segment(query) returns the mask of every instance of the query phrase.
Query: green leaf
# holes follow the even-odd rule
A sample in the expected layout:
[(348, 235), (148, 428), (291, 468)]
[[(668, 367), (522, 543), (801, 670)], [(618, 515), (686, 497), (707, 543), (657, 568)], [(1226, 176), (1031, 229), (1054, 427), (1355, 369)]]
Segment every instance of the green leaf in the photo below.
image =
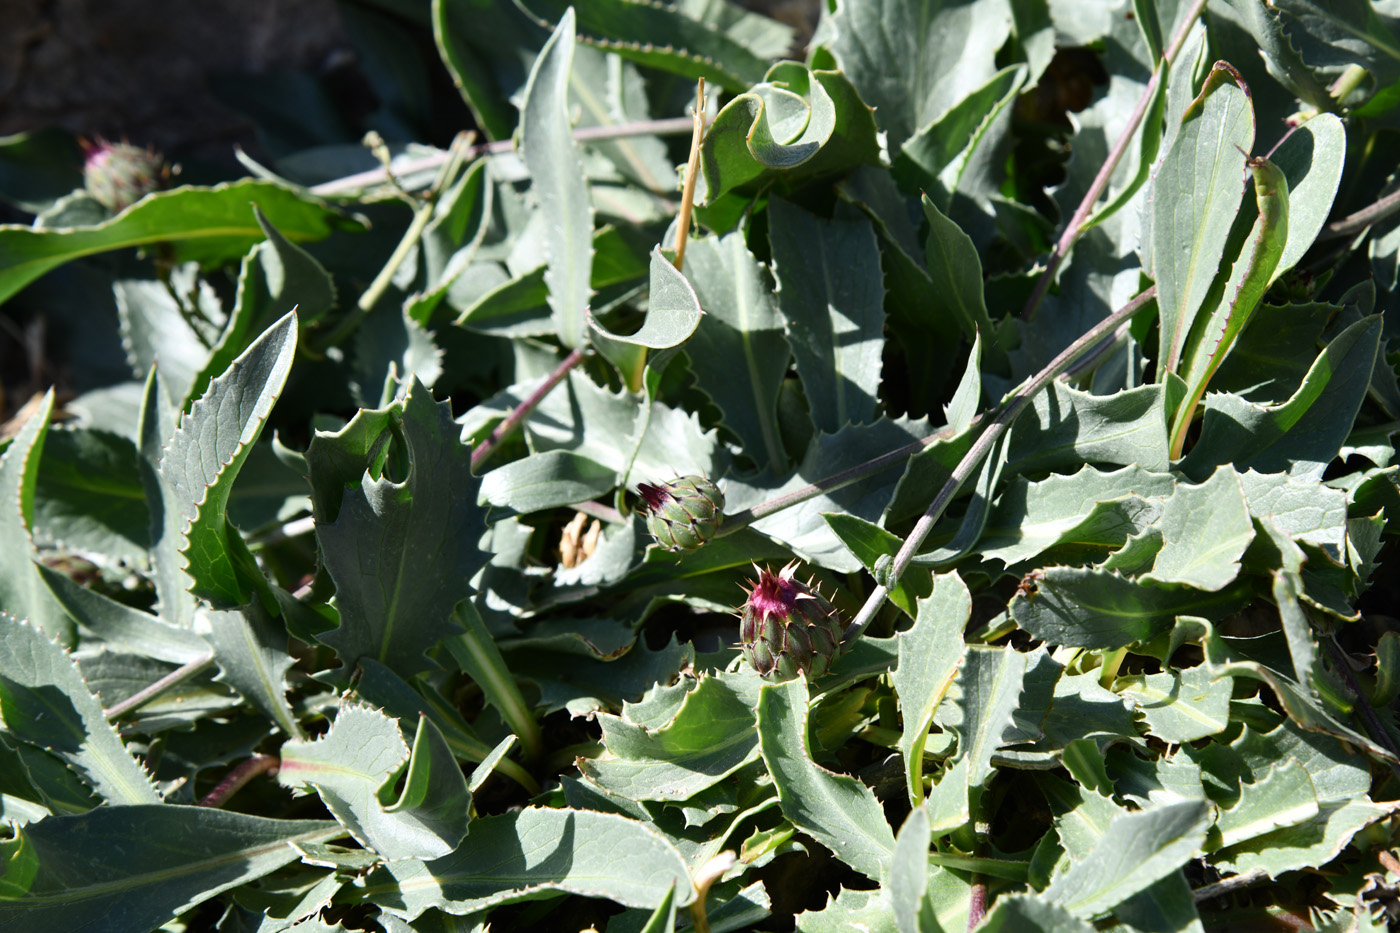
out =
[(138, 473), (135, 447), (127, 437), (88, 428), (49, 431), (44, 442), (42, 468), (38, 473), (34, 507), (33, 535), (40, 543), (98, 556), (109, 561), (139, 564), (147, 558), (150, 519)]
[(1177, 372), (1190, 329), (1221, 264), (1226, 240), (1240, 204), (1240, 178), (1254, 138), (1254, 117), (1247, 91), (1236, 83), (1239, 76), (1226, 66), (1216, 65), (1197, 99), (1188, 107), (1172, 143), (1155, 173), (1152, 190), (1152, 268), (1156, 278), (1161, 325), (1162, 371)]
[[(871, 522), (853, 515), (838, 513), (823, 513), (824, 518), (833, 532), (864, 567), (873, 574), (881, 558), (895, 558), (904, 540)], [(889, 600), (911, 617), (916, 614), (916, 600), (931, 588), (932, 578), (927, 569), (911, 565), (888, 596)]]
[(687, 280), (662, 254), (659, 246), (652, 250), (650, 265), (650, 295), (646, 317), (641, 328), (632, 334), (620, 335), (606, 329), (589, 314), (589, 327), (601, 332), (609, 339), (640, 347), (658, 350), (674, 347), (686, 342), (695, 331), (703, 313), (695, 292)]
[(579, 768), (584, 778), (605, 792), (636, 800), (684, 801), (713, 786), (760, 756), (754, 720), (754, 705), (758, 684), (756, 676), (746, 670), (742, 675), (726, 674), (702, 677), (671, 716), (661, 722), (640, 724), (625, 717), (597, 714), (603, 733), (603, 745), (612, 758), (579, 758)]
[(1073, 865), (1044, 892), (1045, 898), (1057, 902), (1080, 919), (1089, 919), (1105, 912), (1174, 871), (1200, 848), (1210, 821), (1210, 809), (1203, 800), (1171, 803), (1114, 817), (1103, 839), (1084, 860)]
[(154, 805), (103, 807), (81, 815), (49, 818), (24, 828), (24, 837), (38, 858), (38, 873), (24, 896), (0, 901), (0, 930), (30, 930), (35, 923), (52, 930), (100, 929), (114, 933), (133, 933), (153, 929), (222, 892), (267, 875), (299, 859), (296, 846), (324, 842), (344, 834), (344, 830), (330, 821), (274, 820), (210, 807)]
[(575, 349), (586, 341), (585, 319), (590, 296), (593, 215), (583, 165), (573, 139), (568, 110), (568, 85), (575, 41), (575, 13), (569, 8), (537, 58), (525, 88), (521, 124), (521, 150), (533, 181), (532, 191), (540, 213), (549, 219), (544, 235), (544, 250), (547, 261), (545, 276), (556, 332), (564, 346)]
[(255, 599), (248, 605), (232, 610), (197, 610), (197, 629), (213, 648), (214, 658), (221, 671), (219, 679), (235, 690), (290, 737), (299, 738), (303, 733), (287, 700), (287, 674), (296, 660), (288, 653), (287, 630)]
[(96, 590), (82, 586), (66, 575), (41, 564), (38, 568), (40, 575), (61, 607), (78, 625), (83, 632), (100, 639), (108, 650), (127, 652), (180, 665), (187, 664), (209, 656), (211, 648), (203, 639), (188, 629), (171, 624), (156, 617), (118, 602)]
[(469, 601), (462, 601), (454, 611), (453, 619), (465, 632), (448, 640), (447, 646), (454, 659), (482, 690), (488, 702), (496, 708), (525, 747), (525, 754), (530, 759), (537, 759), (545, 753), (538, 725), (534, 721), (532, 711), (523, 698), (494, 640), (486, 628), (475, 606)]
[(71, 768), (105, 802), (114, 806), (160, 802), (160, 798), (144, 768), (128, 752), (68, 655), (41, 631), (0, 612), (0, 714), (4, 734), (12, 745), (19, 741), (47, 750)]
[(705, 203), (711, 204), (736, 188), (752, 189), (776, 180), (788, 185), (813, 175), (843, 171), (861, 163), (875, 163), (879, 160), (875, 125), (869, 110), (841, 72), (815, 71), (795, 62), (781, 62), (770, 68), (764, 81), (730, 100), (708, 126), (701, 151)]
[[(338, 434), (316, 433), (306, 457), (312, 480), (316, 527), (326, 568), (335, 584), (340, 626), (319, 636), (350, 667), (362, 657), (373, 658), (406, 678), (431, 666), (422, 653), (458, 630), (450, 615), (457, 604), (472, 593), (470, 581), (488, 557), (477, 544), (485, 529), (484, 510), (477, 505), (479, 481), (471, 475), (470, 446), (462, 442), (448, 403), (434, 403), (428, 391), (415, 381), (403, 400), (382, 411), (361, 412)], [(330, 492), (343, 493), (336, 502)]]
[(819, 35), (864, 98), (876, 110), (881, 128), (888, 132), (891, 152), (896, 151), (910, 136), (984, 84), (995, 73), (994, 55), (1010, 34), (1011, 17), (1004, 4), (995, 0), (956, 2), (952, 0), (917, 0), (911, 3), (882, 0), (878, 2), (842, 2)]
[(1252, 839), (1281, 827), (1293, 826), (1312, 819), (1319, 813), (1319, 803), (1315, 790), (1306, 770), (1295, 761), (1283, 760), (1255, 782), (1240, 785), (1238, 801), (1229, 808), (1220, 810), (1207, 840), (1208, 849), (1214, 850)]
[(931, 841), (931, 834), (928, 813), (922, 806), (915, 806), (897, 836), (891, 858), (889, 885), (889, 894), (900, 933), (932, 933), (941, 929), (927, 900), (929, 877), (928, 854)]
[(155, 279), (121, 279), (114, 282), (113, 287), (123, 346), (133, 374), (148, 373), (159, 362), (165, 387), (172, 392), (170, 402), (183, 409), (200, 372), (207, 368), (213, 334), (197, 332), (192, 323), (199, 314), (221, 313), (217, 300), (207, 284), (200, 280), (193, 266), (184, 266), (171, 272), (171, 284)]
[(1151, 472), (1133, 464), (1115, 471), (1101, 471), (1087, 465), (1072, 475), (1052, 475), (1035, 483), (1019, 477), (1000, 495), (977, 547), (983, 558), (997, 558), (1010, 565), (1026, 561), (1057, 545), (1108, 547), (1122, 545), (1128, 536), (1140, 533), (1160, 516), (1162, 501), (1171, 494), (1176, 485), (1170, 474)]
[(565, 0), (522, 0), (522, 6), (543, 23), (563, 21), (572, 9), (579, 18), (579, 39), (638, 63), (689, 78), (701, 77), (729, 91), (742, 91), (761, 80), (767, 66), (766, 57), (774, 55), (771, 44), (754, 50), (742, 41), (742, 29), (734, 35), (689, 14), (679, 5), (660, 5), (637, 0), (599, 0), (569, 8)]
[(1123, 696), (1131, 698), (1142, 713), (1151, 734), (1168, 743), (1183, 744), (1220, 733), (1228, 727), (1233, 677), (1217, 677), (1208, 667), (1199, 666), (1182, 670), (1171, 670), (1149, 675), (1120, 675), (1114, 685)]
[(1366, 0), (1349, 0), (1323, 5), (1311, 0), (1283, 0), (1275, 5), (1284, 15), (1289, 37), (1293, 39), (1305, 62), (1325, 73), (1335, 73), (1354, 63), (1360, 64), (1373, 74), (1379, 86), (1391, 83), (1400, 73), (1400, 40), (1396, 36), (1396, 22), (1393, 17), (1379, 13)]
[(1200, 486), (1179, 485), (1166, 500), (1158, 526), (1165, 543), (1158, 553), (1151, 572), (1142, 579), (1164, 584), (1177, 583), (1208, 591), (1218, 591), (1234, 580), (1240, 571), (1240, 558), (1254, 537), (1254, 529), (1239, 479), (1230, 466), (1221, 466)]
[(870, 878), (880, 879), (894, 850), (895, 840), (881, 807), (871, 790), (857, 779), (828, 771), (811, 760), (808, 737), (808, 688), (801, 679), (762, 686), (757, 708), (760, 751), (777, 788), (782, 813), (792, 824), (830, 849), (840, 860)]
[(617, 485), (618, 475), (615, 471), (588, 458), (568, 451), (554, 450), (532, 456), (492, 470), (481, 479), (479, 493), (480, 501), (505, 512), (493, 514), (493, 520), (511, 514), (524, 514), (590, 500), (606, 493)]
[(413, 859), (391, 862), (372, 871), (361, 894), (389, 914), (412, 921), (431, 907), (459, 915), (502, 904), (535, 899), (557, 892), (607, 898), (626, 906), (653, 910), (674, 889), (678, 907), (694, 901), (694, 891), (682, 856), (652, 828), (621, 816), (588, 810), (531, 808), (512, 813), (473, 820), (468, 843), (445, 857), (428, 862)]
[(1170, 464), (1163, 393), (1161, 385), (1143, 386), (1104, 396), (1077, 390), (1057, 380), (1044, 392), (1035, 394), (1031, 408), (1018, 418), (1010, 433), (1008, 460), (1010, 468), (1019, 473), (1061, 469), (1078, 470), (1084, 462), (1139, 466), (1155, 473), (1167, 473)]
[(1289, 194), (1288, 238), (1273, 278), (1277, 278), (1295, 266), (1313, 244), (1331, 212), (1345, 164), (1346, 146), (1345, 130), (1340, 119), (1332, 113), (1321, 113), (1306, 122), (1285, 137), (1269, 158), (1287, 177)]
[(872, 422), (877, 410), (883, 340), (883, 286), (878, 247), (869, 221), (823, 220), (780, 200), (770, 203), (770, 226), (779, 309), (787, 323), (787, 332), (815, 425), (820, 431), (835, 432), (846, 425)]
[(1156, 585), (1145, 581), (1141, 583), (1104, 570), (1089, 568), (1051, 567), (1037, 581), (1034, 595), (1017, 595), (1011, 605), (1011, 613), (1017, 624), (1034, 636), (1052, 644), (1096, 648), (1118, 648), (1149, 639), (1169, 627), (1175, 615), (1218, 615), (1240, 608), (1251, 597), (1250, 587), (1240, 582), (1213, 593), (1175, 585)]
[(167, 442), (175, 435), (177, 411), (167, 394), (158, 370), (151, 368), (142, 395), (138, 434), (141, 478), (150, 515), (150, 556), (160, 618), (172, 625), (187, 628), (192, 625), (196, 601), (189, 591), (191, 583), (181, 551), (183, 545), (184, 507), (181, 491), (162, 478), (159, 469)]
[(1259, 405), (1227, 393), (1207, 396), (1200, 438), (1180, 466), (1181, 471), (1192, 478), (1202, 478), (1223, 463), (1232, 463), (1237, 471), (1254, 469), (1262, 473), (1286, 472), (1298, 478), (1318, 478), (1336, 455), (1350, 432), (1368, 387), (1378, 348), (1380, 322), (1375, 316), (1360, 319), (1341, 332), (1319, 354), (1296, 392), (1285, 402), (1275, 405)]
[(510, 102), (512, 96), (525, 84), (528, 61), (521, 61), (520, 51), (534, 48), (539, 40), (538, 31), (524, 14), (512, 4), (461, 2), (454, 0), (433, 0), (431, 12), (434, 39), (440, 56), (460, 94), (489, 138), (498, 140), (510, 137), (516, 125), (517, 112)]
[(289, 313), (269, 328), (218, 377), (181, 420), (160, 461), (160, 477), (178, 497), (183, 519), (185, 569), (193, 582), (190, 592), (221, 609), (246, 604), (254, 591), (263, 585), (260, 571), (246, 567), (246, 548), (226, 517), (227, 502), (239, 470), (277, 400), (289, 374), (296, 349), (298, 328), (295, 314)]
[(935, 711), (951, 686), (965, 651), (962, 633), (970, 618), (972, 605), (967, 587), (955, 572), (936, 576), (932, 595), (919, 601), (914, 626), (897, 636), (899, 664), (890, 676), (901, 704), (904, 728), (898, 745), (905, 762), (909, 798), (916, 807), (923, 799), (923, 752)]
[(49, 593), (33, 560), (34, 548), (30, 533), (34, 523), (35, 497), (41, 458), (53, 405), (53, 394), (51, 390), (43, 396), (40, 406), (31, 414), (0, 456), (0, 543), (0, 610), (18, 618), (26, 619), (52, 637), (70, 644), (74, 634), (71, 623)]
[(1259, 871), (1274, 879), (1285, 872), (1322, 866), (1336, 857), (1362, 828), (1395, 812), (1395, 803), (1376, 803), (1364, 798), (1323, 805), (1312, 819), (1292, 826), (1284, 827), (1216, 852), (1210, 856), (1211, 863), (1219, 869), (1241, 874)]
[[(615, 55), (581, 43), (576, 47), (570, 82), (571, 112), (575, 107), (579, 114), (576, 128), (593, 127), (610, 129), (650, 119), (652, 115), (641, 70), (634, 64)], [(652, 192), (665, 195), (674, 192), (676, 183), (675, 167), (662, 139), (653, 135), (639, 135), (589, 141), (588, 146), (606, 157), (626, 179)]]
[(246, 252), (265, 237), (249, 206), (255, 203), (272, 223), (292, 241), (320, 240), (330, 234), (333, 227), (352, 227), (328, 206), (278, 184), (249, 178), (205, 188), (188, 186), (149, 195), (108, 221), (88, 227), (36, 229), (19, 225), (0, 225), (0, 303), (46, 272), (74, 259), (116, 249), (170, 243), (174, 261), (196, 261), (210, 266)]
[(1114, 916), (1143, 933), (1205, 933), (1196, 906), (1192, 890), (1183, 872), (1179, 871), (1167, 876), (1114, 907)]
[[(412, 754), (402, 738), (398, 724), (380, 712), (361, 706), (342, 706), (328, 732), (312, 741), (289, 741), (282, 746), (278, 782), (296, 789), (314, 788), (337, 820), (362, 844), (389, 860), (438, 858), (450, 854), (467, 834), (471, 794), (441, 732), (426, 718), (420, 718)], [(393, 781), (406, 768), (405, 778), (396, 800)]]
[(989, 933), (1013, 933), (1024, 930), (1035, 930), (1039, 933), (1089, 933), (1095, 928), (1068, 911), (1061, 905), (1047, 901), (1041, 896), (1033, 894), (1015, 894), (998, 898), (978, 928)]
[(925, 260), (935, 293), (957, 320), (967, 338), (981, 337), (984, 348), (994, 346), (997, 339), (985, 305), (981, 263), (976, 246), (963, 230), (943, 214), (925, 194), (922, 201), (924, 215), (930, 227), (925, 247)]
[[(724, 425), (740, 439), (746, 454), (774, 475), (785, 475), (788, 462), (777, 420), (777, 398), (790, 356), (782, 319), (776, 311), (771, 276), (748, 250), (741, 231), (721, 237), (707, 237), (694, 241), (687, 247), (686, 272), (705, 313), (685, 350), (699, 386), (722, 411)], [(742, 378), (735, 378), (734, 360), (743, 359)]]

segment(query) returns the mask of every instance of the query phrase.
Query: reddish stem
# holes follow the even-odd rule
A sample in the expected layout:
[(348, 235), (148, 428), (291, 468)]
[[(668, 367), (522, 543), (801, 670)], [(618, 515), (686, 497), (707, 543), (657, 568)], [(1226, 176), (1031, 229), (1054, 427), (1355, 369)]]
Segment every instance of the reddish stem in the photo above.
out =
[(1021, 314), (1022, 319), (1029, 319), (1048, 290), (1060, 263), (1082, 232), (1083, 225), (1090, 215), (1131, 142), (1136, 131), (1142, 121), (1160, 82), (1179, 52), (1194, 24), (1202, 14), (1208, 0), (1196, 0), (1164, 54), (1161, 67), (1155, 69), (1123, 132), (1113, 147), (1048, 258), (1047, 264)]
[(477, 470), (495, 451), (503, 439), (513, 431), (564, 378), (568, 372), (581, 362), (585, 354), (584, 348), (577, 348), (568, 355), (540, 386), (499, 424), (488, 439), (472, 451), (471, 464), (473, 471)]
[(277, 756), (257, 754), (235, 766), (215, 788), (197, 804), (202, 807), (219, 808), (235, 793), (257, 776), (264, 773), (275, 774), (280, 765), (280, 760)]

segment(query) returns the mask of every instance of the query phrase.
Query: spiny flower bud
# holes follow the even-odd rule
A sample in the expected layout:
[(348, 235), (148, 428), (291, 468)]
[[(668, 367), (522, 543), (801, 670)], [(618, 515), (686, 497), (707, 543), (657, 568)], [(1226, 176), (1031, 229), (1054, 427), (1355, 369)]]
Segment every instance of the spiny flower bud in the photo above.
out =
[(776, 680), (792, 679), (800, 674), (812, 681), (825, 673), (840, 653), (843, 624), (835, 607), (820, 594), (810, 580), (806, 585), (794, 578), (796, 561), (774, 574), (768, 569), (755, 567), (759, 574), (740, 613), (740, 641), (746, 659), (761, 676)]
[(638, 491), (646, 506), (648, 529), (660, 546), (669, 551), (697, 549), (712, 536), (723, 520), (724, 495), (714, 483), (704, 476), (686, 475), (660, 486), (645, 483), (639, 484)]
[(142, 149), (128, 143), (112, 143), (100, 138), (94, 143), (82, 142), (86, 153), (83, 171), (85, 188), (93, 198), (114, 212), (118, 212), (153, 191), (162, 187), (168, 174), (163, 158), (152, 148)]

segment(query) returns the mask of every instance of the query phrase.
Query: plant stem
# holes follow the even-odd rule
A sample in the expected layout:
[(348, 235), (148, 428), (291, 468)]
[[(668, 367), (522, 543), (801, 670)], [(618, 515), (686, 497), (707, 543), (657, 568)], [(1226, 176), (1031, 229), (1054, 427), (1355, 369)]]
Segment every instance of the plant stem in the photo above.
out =
[(502, 440), (514, 430), (533, 411), (549, 392), (563, 380), (570, 370), (579, 364), (585, 356), (586, 350), (581, 347), (573, 350), (550, 374), (543, 383), (499, 424), (488, 439), (472, 451), (471, 465), (474, 472), (494, 453)]
[(234, 767), (218, 785), (196, 805), (203, 807), (220, 808), (235, 793), (257, 776), (266, 773), (275, 774), (280, 765), (280, 759), (274, 755), (257, 754)]
[(1124, 322), (1128, 320), (1156, 297), (1155, 287), (1150, 287), (1083, 334), (1034, 377), (1014, 392), (984, 432), (979, 436), (913, 529), (896, 555), (883, 583), (876, 587), (846, 631), (843, 640), (848, 643), (856, 639), (870, 623), (948, 505), (962, 486), (979, 468), (982, 462), (1037, 393)]
[(692, 879), (697, 893), (690, 907), (693, 929), (698, 933), (711, 933), (705, 904), (709, 890), (738, 860), (735, 852), (726, 850), (708, 861)]
[(695, 107), (692, 115), (693, 127), (690, 151), (685, 174), (681, 204), (677, 220), (674, 266), (678, 270), (682, 270), (690, 225), (700, 159), (700, 154), (705, 132), (705, 122), (704, 111), (705, 105), (704, 80), (702, 76), (698, 81)]
[[(1400, 752), (1388, 731), (1375, 712), (1360, 686), (1343, 651), (1331, 637), (1325, 639), (1336, 667), (1340, 670), (1349, 689), (1353, 694), (1366, 731), (1374, 741), (1382, 745), (1396, 758), (1400, 758)], [(1393, 760), (1386, 763), (1396, 778), (1400, 780), (1400, 766)]]
[(104, 714), (109, 721), (115, 721), (130, 712), (142, 706), (170, 688), (195, 675), (213, 662), (213, 655), (190, 662), (124, 700), (105, 710)]
[[(579, 128), (573, 132), (574, 140), (583, 142), (643, 135), (675, 135), (692, 130), (692, 118), (680, 117), (626, 123), (613, 126)], [(366, 171), (313, 186), (310, 190), (318, 196), (344, 195), (386, 182), (390, 175), (383, 168)], [(443, 165), (450, 157), (450, 152), (443, 151), (401, 163), (396, 170), (401, 175), (420, 172)], [(513, 138), (475, 145), (465, 151), (466, 162), (485, 155), (498, 154), (514, 150), (517, 146)]]
[(1022, 319), (1030, 319), (1049, 288), (1060, 263), (1083, 231), (1084, 224), (1102, 195), (1144, 117), (1158, 86), (1178, 54), (1193, 26), (1203, 12), (1209, 0), (1195, 0), (1164, 53), (1161, 66), (1155, 69), (1137, 104), (1128, 119), (1127, 124), (1081, 201), (1047, 260), (1047, 264), (1021, 314)]
[(1358, 233), (1368, 227), (1390, 217), (1400, 210), (1400, 188), (1382, 197), (1372, 204), (1340, 220), (1327, 224), (1318, 239), (1325, 240), (1346, 237)]

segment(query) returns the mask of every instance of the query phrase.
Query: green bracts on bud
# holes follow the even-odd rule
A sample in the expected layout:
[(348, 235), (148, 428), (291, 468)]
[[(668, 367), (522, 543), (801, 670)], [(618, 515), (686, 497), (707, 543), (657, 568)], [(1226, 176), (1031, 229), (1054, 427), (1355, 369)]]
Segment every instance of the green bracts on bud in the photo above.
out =
[(837, 609), (810, 583), (804, 584), (794, 578), (795, 566), (793, 562), (776, 574), (758, 567), (759, 574), (741, 611), (740, 640), (745, 659), (761, 675), (772, 680), (788, 680), (800, 675), (812, 681), (825, 673), (840, 653), (843, 624)]
[(639, 485), (638, 492), (646, 504), (648, 530), (660, 546), (669, 551), (697, 549), (713, 535), (723, 520), (724, 495), (714, 483), (704, 476), (687, 475), (660, 486), (644, 483)]

